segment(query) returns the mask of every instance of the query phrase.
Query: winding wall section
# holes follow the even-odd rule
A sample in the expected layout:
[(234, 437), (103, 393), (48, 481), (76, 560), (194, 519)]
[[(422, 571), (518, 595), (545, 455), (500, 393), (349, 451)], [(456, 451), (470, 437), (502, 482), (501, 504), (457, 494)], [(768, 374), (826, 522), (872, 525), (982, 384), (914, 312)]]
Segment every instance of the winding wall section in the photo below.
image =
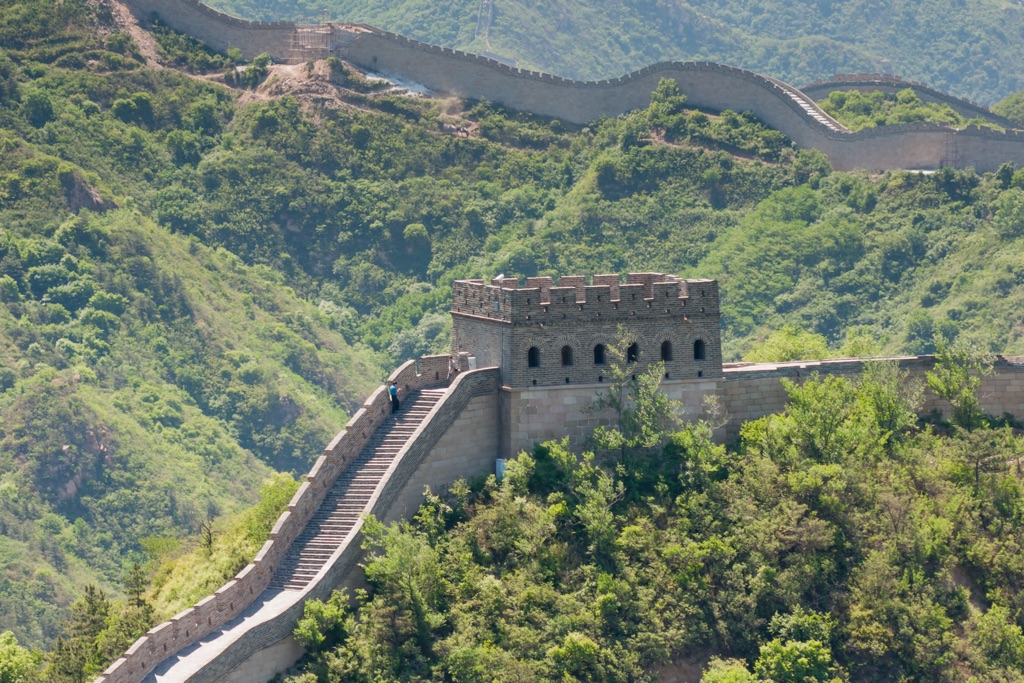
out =
[[(274, 527), (269, 540), (253, 562), (217, 592), (178, 615), (150, 630), (98, 679), (106, 683), (138, 683), (142, 681), (189, 681), (193, 683), (233, 680), (267, 680), (282, 667), (294, 662), (302, 651), (288, 641), (307, 599), (324, 599), (349, 579), (361, 556), (361, 519), (313, 580), (303, 590), (268, 590), (271, 578), (280, 565), (293, 541), (299, 536), (339, 475), (360, 453), (390, 414), (390, 399), (382, 385), (324, 451)], [(461, 374), (398, 453), (364, 510), (386, 521), (419, 504), (424, 485), (439, 486), (461, 476), (470, 477), (485, 473), (493, 464), (498, 442), (497, 414), (498, 370), (486, 369)], [(417, 374), (417, 362), (409, 361), (390, 376), (407, 394), (444, 385), (447, 373), (447, 356), (421, 358)], [(464, 416), (474, 421), (473, 428), (465, 424), (449, 439), (475, 446), (467, 450), (454, 449), (445, 440), (448, 430)], [(255, 656), (256, 673), (239, 677), (231, 674)], [(269, 657), (258, 658), (260, 652), (269, 649)]]
[(958, 130), (935, 124), (911, 124), (873, 128), (852, 134), (836, 124), (813, 103), (813, 99), (791, 85), (745, 70), (707, 62), (659, 63), (616, 79), (589, 82), (575, 81), (543, 73), (516, 68), (482, 56), (430, 45), (363, 24), (334, 24), (314, 30), (318, 35), (328, 29), (330, 38), (309, 43), (303, 36), (314, 29), (286, 22), (249, 22), (212, 10), (196, 0), (124, 0), (137, 16), (144, 19), (157, 14), (173, 28), (196, 36), (218, 50), (237, 47), (248, 57), (267, 51), (278, 61), (295, 62), (335, 55), (365, 69), (390, 74), (419, 83), (436, 92), (498, 102), (517, 109), (580, 123), (645, 107), (660, 78), (674, 78), (693, 105), (713, 110), (748, 110), (792, 140), (799, 147), (818, 149), (827, 155), (837, 170), (936, 169), (945, 166), (991, 171), (1007, 161), (1024, 167), (1024, 135), (976, 128)]
[[(271, 578), (294, 539), (299, 535), (335, 480), (371, 440), (376, 429), (386, 421), (390, 409), (386, 391), (381, 386), (326, 449), (283, 514), (256, 560), (215, 594), (150, 631), (100, 678), (106, 683), (174, 682), (207, 683), (260, 683), (295, 662), (302, 652), (290, 637), (307, 599), (326, 599), (334, 589), (359, 580), (361, 519), (314, 579), (303, 590), (283, 591), (267, 590)], [(595, 425), (609, 418), (584, 409), (607, 386), (599, 384), (546, 387), (515, 392), (501, 386), (498, 368), (462, 373), (414, 432), (382, 478), (365, 510), (386, 521), (405, 518), (416, 511), (425, 485), (436, 489), (459, 478), (487, 474), (499, 449), (504, 421), (510, 429), (515, 453), (540, 440), (568, 436), (580, 446)], [(667, 393), (686, 404), (691, 415), (699, 416), (702, 397), (717, 394), (732, 420), (719, 438), (734, 439), (742, 422), (783, 410), (787, 397), (781, 379), (801, 380), (813, 374), (855, 376), (864, 369), (863, 359), (726, 365), (720, 378), (663, 383)], [(992, 414), (1024, 415), (1024, 357), (998, 357), (993, 374), (985, 378), (980, 391), (983, 409)], [(443, 385), (447, 357), (423, 358), (418, 375), (411, 360), (391, 376), (408, 392)], [(896, 358), (911, 376), (921, 381), (936, 362), (933, 356)], [(948, 410), (950, 406), (928, 392), (923, 410)]]

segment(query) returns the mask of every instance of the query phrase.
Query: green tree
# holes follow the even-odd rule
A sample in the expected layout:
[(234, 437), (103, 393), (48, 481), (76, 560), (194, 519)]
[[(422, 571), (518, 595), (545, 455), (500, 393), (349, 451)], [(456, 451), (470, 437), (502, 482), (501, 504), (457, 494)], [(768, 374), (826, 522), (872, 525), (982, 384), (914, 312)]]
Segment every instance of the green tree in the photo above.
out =
[(721, 659), (714, 656), (709, 662), (701, 679), (701, 683), (758, 683), (758, 678), (750, 672), (742, 661), (734, 659)]
[(762, 343), (754, 347), (745, 354), (744, 359), (753, 362), (783, 362), (797, 360), (803, 360), (824, 359), (829, 357), (827, 342), (824, 336), (796, 328), (792, 326), (785, 326), (780, 329), (772, 331)]
[(882, 346), (876, 335), (864, 327), (852, 327), (847, 329), (846, 336), (841, 346), (834, 355), (840, 358), (867, 358), (882, 355)]
[(835, 626), (835, 622), (831, 615), (806, 610), (798, 605), (791, 613), (786, 614), (780, 613), (773, 616), (770, 625), (770, 631), (782, 641), (808, 641), (815, 640), (825, 644), (830, 643)]
[(571, 632), (565, 635), (560, 644), (548, 650), (547, 655), (553, 665), (553, 680), (572, 681), (600, 681), (605, 680), (604, 669), (602, 662), (602, 654), (600, 645), (584, 634), (576, 632)]
[(759, 657), (755, 664), (754, 671), (760, 681), (775, 683), (809, 683), (830, 681), (834, 677), (832, 656), (829, 647), (817, 640), (803, 641), (784, 641), (776, 638), (761, 647)]
[(598, 396), (590, 406), (591, 410), (610, 410), (614, 415), (614, 425), (596, 427), (592, 438), (599, 449), (619, 452), (621, 457), (660, 446), (681, 423), (683, 403), (668, 397), (660, 386), (664, 373), (664, 362), (651, 363), (641, 372), (636, 372), (642, 360), (632, 341), (620, 329), (620, 338), (617, 344), (607, 349), (609, 388)]
[(923, 387), (921, 381), (911, 379), (909, 371), (900, 369), (898, 361), (881, 360), (866, 362), (857, 383), (857, 390), (859, 398), (871, 412), (886, 443), (891, 445), (900, 438), (906, 430), (917, 422), (917, 415), (923, 401)]
[(374, 553), (373, 560), (366, 567), (366, 579), (410, 622), (407, 630), (400, 624), (395, 625), (396, 637), (412, 638), (416, 646), (418, 656), (426, 659), (432, 655), (434, 638), (433, 631), (443, 623), (443, 616), (435, 610), (444, 584), (437, 554), (422, 535), (414, 532), (408, 525), (387, 527), (370, 517), (363, 525), (364, 548)]
[(40, 680), (40, 667), (42, 660), (42, 656), (25, 648), (20, 647), (13, 633), (7, 631), (0, 634), (0, 683), (30, 683)]
[(832, 463), (839, 461), (863, 434), (856, 426), (857, 396), (853, 383), (847, 379), (835, 376), (820, 377), (815, 373), (806, 381), (800, 384), (783, 377), (781, 381), (788, 394), (787, 414), (790, 420), (792, 440), (805, 456), (819, 462)]
[(937, 342), (935, 370), (926, 373), (928, 386), (936, 396), (946, 400), (952, 407), (952, 421), (957, 425), (969, 431), (985, 425), (984, 417), (978, 393), (981, 385), (981, 378), (991, 373), (994, 360), (993, 356), (977, 348), (961, 337), (951, 344), (940, 338)]
[(995, 203), (995, 214), (992, 220), (992, 225), (1004, 239), (1014, 239), (1024, 234), (1024, 190), (1017, 188), (1012, 188), (1000, 194)]
[(333, 591), (327, 601), (312, 600), (305, 602), (303, 615), (296, 627), (294, 634), (299, 643), (312, 655), (319, 655), (341, 644), (348, 636), (351, 626), (352, 612), (348, 593), (345, 588), (340, 591)]
[(106, 627), (111, 608), (110, 603), (105, 594), (93, 585), (89, 584), (85, 587), (83, 597), (72, 605), (70, 619), (63, 625), (62, 632), (50, 654), (49, 661), (46, 671), (46, 680), (54, 683), (84, 683), (102, 670), (104, 662), (97, 646), (97, 640)]
[(970, 637), (971, 642), (992, 664), (1017, 668), (1024, 666), (1024, 632), (1012, 619), (1008, 609), (998, 604), (993, 604), (988, 610), (975, 619), (975, 628)]
[(54, 113), (52, 102), (48, 94), (44, 91), (33, 89), (26, 94), (23, 99), (23, 110), (25, 118), (34, 126), (38, 128), (44, 125), (48, 122), (53, 119)]

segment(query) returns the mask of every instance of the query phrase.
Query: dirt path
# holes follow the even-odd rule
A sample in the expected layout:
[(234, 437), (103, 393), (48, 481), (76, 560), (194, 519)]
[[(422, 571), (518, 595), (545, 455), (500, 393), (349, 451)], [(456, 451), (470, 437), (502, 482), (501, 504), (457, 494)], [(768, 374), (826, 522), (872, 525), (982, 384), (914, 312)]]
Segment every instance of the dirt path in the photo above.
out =
[(124, 4), (118, 0), (109, 0), (115, 23), (120, 29), (128, 33), (135, 43), (146, 62), (146, 66), (155, 70), (159, 70), (164, 68), (159, 59), (159, 54), (156, 41), (150, 33), (142, 29), (133, 15)]

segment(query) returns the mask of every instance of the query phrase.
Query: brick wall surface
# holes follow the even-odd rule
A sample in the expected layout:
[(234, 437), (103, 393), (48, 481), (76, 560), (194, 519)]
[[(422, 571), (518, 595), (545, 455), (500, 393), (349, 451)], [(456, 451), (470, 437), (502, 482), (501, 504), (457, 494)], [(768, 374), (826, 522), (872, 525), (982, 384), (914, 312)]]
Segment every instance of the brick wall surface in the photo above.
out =
[[(620, 279), (620, 275), (597, 275), (589, 285), (583, 276), (561, 276), (557, 287), (550, 278), (531, 278), (522, 287), (514, 279), (491, 285), (476, 281), (460, 281), (453, 284), (453, 345), (456, 350), (476, 356), (487, 364), (501, 361), (501, 383), (514, 388), (601, 383), (608, 380), (609, 349), (619, 344), (620, 330), (638, 348), (638, 371), (648, 363), (664, 360), (667, 379), (713, 378), (721, 375), (721, 350), (719, 320), (719, 296), (717, 283), (710, 280), (683, 280), (675, 276), (658, 273), (631, 273)], [(598, 362), (597, 346), (605, 347), (604, 362)], [(535, 368), (529, 365), (531, 348), (539, 362)], [(698, 359), (695, 349), (701, 343), (704, 357)]]
[(431, 448), (429, 452), (385, 512), (383, 519), (388, 522), (411, 518), (415, 514), (423, 500), (424, 491), (427, 486), (436, 493), (461, 477), (467, 480), (494, 473), (495, 460), (499, 455), (499, 429), (497, 391), (497, 381), (485, 386), (485, 392), (475, 396), (459, 411), (455, 420)]
[(154, 14), (174, 29), (201, 39), (214, 49), (223, 52), (232, 47), (240, 49), (248, 60), (266, 51), (278, 62), (286, 61), (291, 52), (296, 26), (289, 22), (248, 22), (217, 11), (195, 0), (124, 0), (125, 4), (142, 20), (149, 20)]
[[(750, 365), (736, 364), (724, 366), (724, 377), (719, 391), (730, 418), (726, 433), (730, 440), (736, 438), (741, 423), (784, 410), (787, 395), (780, 381), (784, 377), (794, 381), (804, 380), (816, 373), (821, 376), (834, 375), (855, 378), (861, 373), (867, 361), (856, 359), (825, 361), (800, 361), (787, 363)], [(991, 374), (983, 378), (979, 392), (983, 411), (998, 418), (1005, 413), (1016, 416), (1024, 416), (1024, 357), (998, 356)], [(936, 410), (948, 418), (951, 413), (951, 406), (927, 389), (926, 374), (935, 368), (935, 356), (897, 357), (901, 368), (909, 372), (909, 381), (919, 382), (925, 389), (921, 413), (926, 414)]]
[[(855, 378), (862, 372), (865, 360), (838, 360), (834, 361), (803, 361), (774, 364), (735, 364), (725, 366), (723, 377), (704, 380), (666, 381), (661, 386), (671, 398), (682, 401), (685, 407), (685, 419), (703, 418), (702, 403), (705, 396), (716, 393), (730, 421), (717, 436), (724, 441), (736, 440), (742, 423), (785, 410), (787, 394), (781, 382), (782, 377), (799, 383), (815, 375)], [(595, 411), (590, 408), (596, 397), (608, 388), (597, 384), (560, 387), (544, 387), (529, 389), (502, 389), (503, 422), (511, 427), (503, 434), (502, 449), (505, 458), (530, 449), (536, 443), (568, 436), (574, 448), (588, 448), (588, 438), (596, 426), (609, 423), (614, 417), (609, 411)], [(1005, 413), (1024, 417), (1024, 359), (1013, 357), (998, 357), (993, 374), (983, 378), (980, 393), (983, 411), (998, 417)], [(934, 368), (934, 356), (898, 358), (899, 365), (910, 373), (909, 379), (926, 387), (926, 373)], [(949, 404), (926, 389), (923, 398), (922, 415), (936, 410), (948, 417), (952, 413)]]
[[(571, 448), (581, 449), (591, 447), (589, 439), (595, 427), (613, 423), (615, 415), (607, 409), (595, 410), (593, 405), (598, 396), (610, 390), (607, 385), (593, 384), (516, 389), (504, 387), (501, 398), (506, 411), (505, 419), (511, 427), (503, 435), (502, 447), (503, 457), (512, 457), (519, 452), (531, 450), (534, 444), (553, 439), (569, 438)], [(722, 380), (714, 378), (707, 380), (665, 380), (661, 386), (669, 397), (682, 402), (685, 410), (684, 419), (698, 419), (703, 416), (703, 400), (706, 395), (718, 392)]]

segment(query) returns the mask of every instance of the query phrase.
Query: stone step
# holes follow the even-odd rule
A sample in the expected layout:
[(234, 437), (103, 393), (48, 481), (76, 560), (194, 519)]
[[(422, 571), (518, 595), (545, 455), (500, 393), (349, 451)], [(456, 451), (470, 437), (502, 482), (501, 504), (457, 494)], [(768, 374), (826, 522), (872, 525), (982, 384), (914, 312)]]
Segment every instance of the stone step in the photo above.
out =
[(309, 529), (309, 532), (304, 532), (297, 537), (297, 539), (312, 540), (331, 537), (342, 538), (347, 535), (351, 528), (355, 526), (356, 518), (345, 523), (349, 526), (342, 528), (328, 528), (322, 527)]
[(335, 550), (331, 548), (319, 547), (309, 547), (303, 549), (296, 557), (300, 559), (317, 558), (317, 557), (321, 558), (321, 561), (329, 557)]
[(336, 549), (340, 543), (345, 538), (341, 537), (337, 539), (329, 538), (314, 537), (305, 541), (305, 547), (326, 548), (328, 547)]
[(351, 533), (376, 490), (397, 456), (415, 434), (435, 405), (446, 393), (445, 389), (420, 391), (404, 399), (402, 409), (396, 414), (390, 415), (369, 439), (357, 456), (341, 474), (328, 490), (323, 500), (291, 547), (272, 578), (270, 585), (278, 589), (299, 590), (307, 585)]
[[(350, 526), (354, 526), (358, 519), (360, 514), (347, 514), (341, 513), (336, 516), (325, 518), (311, 522), (308, 526), (310, 532), (317, 530), (321, 530), (325, 533), (332, 532), (341, 532), (339, 527)], [(302, 533), (306, 533), (305, 528)]]
[(330, 533), (345, 534), (355, 526), (356, 519), (351, 520), (325, 521), (311, 525), (311, 532), (315, 531), (318, 533)]
[(330, 547), (322, 547), (311, 549), (310, 554), (298, 554), (294, 556), (290, 556), (282, 561), (278, 571), (282, 571), (287, 572), (288, 568), (295, 565), (299, 562), (304, 562), (325, 563), (341, 544)]
[(339, 511), (353, 507), (362, 508), (369, 502), (373, 494), (373, 490), (358, 490), (348, 492), (346, 495), (333, 503), (323, 507), (310, 518), (316, 520), (321, 519), (333, 513), (333, 511)]

